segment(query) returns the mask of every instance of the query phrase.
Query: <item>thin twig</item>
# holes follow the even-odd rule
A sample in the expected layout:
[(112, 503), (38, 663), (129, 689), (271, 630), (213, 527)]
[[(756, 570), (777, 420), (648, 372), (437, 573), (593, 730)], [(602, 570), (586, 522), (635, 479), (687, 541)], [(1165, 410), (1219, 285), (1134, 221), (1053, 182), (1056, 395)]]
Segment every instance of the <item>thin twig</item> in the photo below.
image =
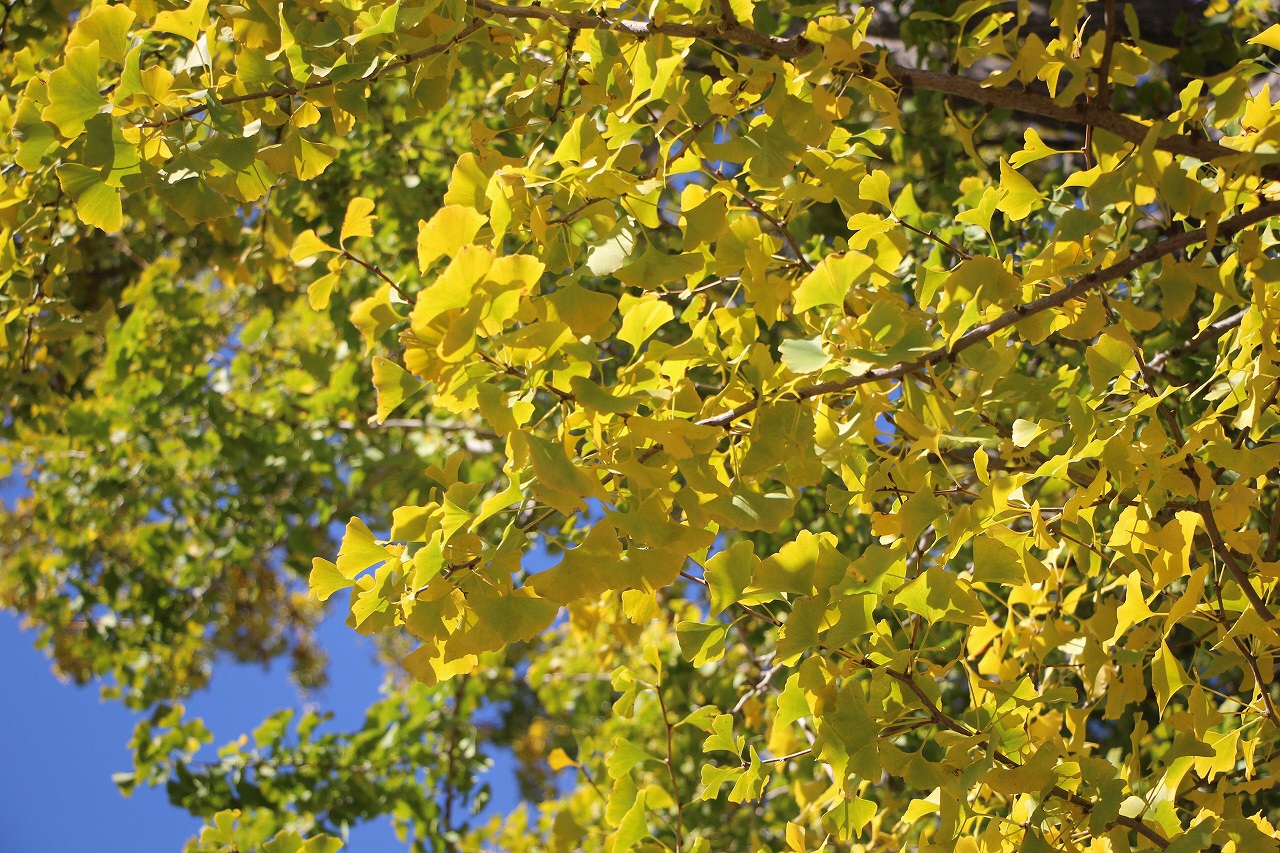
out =
[(411, 305), (417, 304), (415, 298), (402, 289), (402, 287), (376, 265), (364, 260), (344, 249), (341, 254), (343, 258), (353, 262), (373, 273), (386, 283), (407, 303)]
[(1231, 330), (1239, 326), (1250, 309), (1245, 308), (1209, 325), (1190, 338), (1152, 357), (1146, 364), (1154, 372), (1163, 372), (1167, 363), (1171, 360), (1198, 349), (1210, 342), (1215, 341)]
[(969, 260), (974, 257), (972, 254), (943, 239), (932, 231), (926, 231), (912, 225), (899, 217), (894, 216), (893, 220), (900, 225), (950, 250), (964, 260)]
[(670, 720), (663, 693), (661, 680), (655, 687), (664, 724), (666, 737), (666, 755), (664, 762), (668, 770), (672, 786), (672, 794), (676, 807), (675, 846), (676, 853), (680, 853), (683, 849), (683, 812), (684, 804), (675, 767), (673, 741), (674, 724)]
[(557, 103), (548, 121), (549, 125), (554, 124), (564, 108), (568, 77), (571, 70), (573, 52), (579, 29), (570, 27), (568, 32), (565, 49), (564, 67), (558, 83)]

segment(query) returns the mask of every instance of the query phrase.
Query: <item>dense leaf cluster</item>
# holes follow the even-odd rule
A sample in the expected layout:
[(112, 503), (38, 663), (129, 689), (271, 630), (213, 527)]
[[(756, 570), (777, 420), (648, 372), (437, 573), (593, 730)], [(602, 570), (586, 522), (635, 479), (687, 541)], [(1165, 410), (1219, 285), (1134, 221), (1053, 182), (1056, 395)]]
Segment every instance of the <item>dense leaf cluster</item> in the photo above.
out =
[[(1280, 578), (1280, 186), (1280, 109), (1271, 98), (1280, 31), (1269, 3), (848, 2), (383, 0), (229, 5), (129, 2), (8, 5), (0, 13), (4, 188), (0, 204), (5, 464), (25, 494), (4, 514), (0, 599), (35, 622), (60, 671), (154, 712), (134, 735), (135, 768), (119, 784), (167, 784), (173, 802), (211, 819), (192, 849), (324, 849), (351, 824), (387, 813), (416, 849), (593, 850), (1276, 850), (1278, 582)], [(261, 662), (288, 653), (304, 687), (324, 678), (312, 632), (324, 602), (338, 603), (354, 631), (377, 636), (389, 667), (387, 694), (356, 732), (328, 732), (317, 715), (278, 714), (207, 762), (196, 758), (210, 734), (180, 706), (222, 655)], [(482, 774), (494, 746), (514, 749), (525, 806), (484, 822)]]

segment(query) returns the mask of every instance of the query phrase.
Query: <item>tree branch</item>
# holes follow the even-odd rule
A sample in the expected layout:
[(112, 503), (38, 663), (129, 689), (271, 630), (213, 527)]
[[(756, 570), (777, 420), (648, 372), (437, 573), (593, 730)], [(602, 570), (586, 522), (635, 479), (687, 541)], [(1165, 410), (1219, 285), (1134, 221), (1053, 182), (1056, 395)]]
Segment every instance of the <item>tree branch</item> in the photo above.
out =
[[(784, 395), (785, 399), (804, 400), (829, 394), (842, 393), (862, 385), (897, 379), (954, 358), (964, 350), (1025, 319), (1061, 305), (1111, 281), (1122, 278), (1159, 258), (1207, 239), (1209, 229), (1201, 228), (1162, 240), (1134, 253), (1121, 262), (1089, 274), (1056, 292), (1023, 304), (988, 322), (975, 327), (962, 335), (950, 346), (940, 347), (916, 359), (884, 368), (877, 368), (858, 375), (801, 388)], [(1215, 231), (1217, 237), (1228, 238), (1263, 220), (1280, 214), (1280, 201), (1271, 201), (1222, 222)], [(698, 420), (698, 425), (726, 427), (738, 418), (755, 410), (761, 401), (756, 398), (718, 415)]]
[[(992, 746), (983, 734), (950, 717), (935, 705), (909, 672), (897, 672), (886, 664), (880, 664), (842, 648), (837, 649), (819, 644), (815, 648), (845, 659), (871, 672), (879, 670), (910, 689), (920, 702), (934, 724), (965, 737), (978, 739), (977, 746), (987, 748)], [(1169, 841), (1140, 818), (1134, 818), (1121, 815), (1113, 823), (1135, 831), (1162, 849), (1169, 847)], [(1048, 795), (1065, 801), (1087, 812), (1097, 807), (1097, 803), (1081, 795), (1067, 791), (1056, 784), (1047, 790)], [(781, 627), (780, 621), (736, 601), (733, 606), (743, 612), (763, 620), (776, 627)], [(1009, 769), (1021, 768), (1021, 764), (998, 749), (994, 749), (992, 754), (995, 761)], [(681, 577), (707, 587), (706, 580), (681, 571)]]
[(1248, 312), (1247, 308), (1213, 323), (1201, 330), (1194, 336), (1152, 357), (1147, 363), (1147, 367), (1153, 372), (1162, 372), (1166, 363), (1172, 359), (1196, 350), (1208, 343), (1216, 340), (1232, 329), (1238, 327)]
[[(485, 26), (485, 22), (477, 20), (465, 27), (447, 41), (397, 58), (354, 82), (364, 84), (372, 83), (389, 73), (408, 66), (421, 60), (445, 52)], [(335, 80), (326, 79), (299, 86), (278, 86), (264, 91), (230, 96), (216, 101), (221, 107), (258, 100), (280, 98), (332, 87)], [(176, 117), (144, 122), (139, 126), (145, 128), (157, 128), (188, 119), (208, 109), (207, 103), (184, 109)]]
[[(1070, 124), (1097, 126), (1140, 146), (1155, 125), (1146, 124), (1110, 110), (1099, 98), (1062, 107), (1047, 95), (990, 86), (957, 74), (912, 68), (889, 62), (880, 67), (877, 56), (843, 69), (868, 79), (874, 79), (881, 67), (899, 86), (940, 92), (989, 106), (1012, 109)], [(661, 23), (564, 12), (540, 6), (513, 6), (486, 0), (473, 0), (474, 8), (510, 19), (551, 20), (570, 28), (585, 30), (607, 30), (641, 39), (664, 35), (723, 42), (759, 51), (762, 55), (798, 60), (818, 48), (802, 35), (786, 38), (764, 34), (737, 21), (721, 19), (706, 23)], [(1251, 155), (1213, 142), (1183, 134), (1165, 135), (1156, 142), (1156, 148), (1207, 162), (1227, 158), (1244, 159)], [(1267, 179), (1280, 180), (1280, 162), (1263, 165), (1258, 174)]]

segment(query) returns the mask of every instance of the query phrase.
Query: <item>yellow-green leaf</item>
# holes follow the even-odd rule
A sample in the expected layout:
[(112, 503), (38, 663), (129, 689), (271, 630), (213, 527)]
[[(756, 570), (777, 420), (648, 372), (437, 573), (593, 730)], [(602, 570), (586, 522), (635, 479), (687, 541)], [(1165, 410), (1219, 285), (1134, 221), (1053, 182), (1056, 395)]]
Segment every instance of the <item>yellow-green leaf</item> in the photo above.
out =
[(973, 592), (960, 584), (954, 575), (939, 567), (931, 567), (899, 590), (894, 599), (895, 604), (921, 616), (931, 623), (949, 621), (978, 626), (986, 624), (988, 617)]
[(471, 243), (486, 220), (483, 214), (470, 207), (458, 205), (446, 205), (438, 210), (429, 221), (419, 221), (419, 233), (417, 243), (418, 268), (424, 273), (440, 257), (452, 257), (465, 245)]
[(374, 203), (371, 199), (357, 196), (348, 203), (341, 230), (340, 243), (343, 247), (348, 239), (373, 236), (372, 224), (376, 217), (373, 215)]
[(95, 226), (109, 233), (118, 232), (122, 224), (122, 204), (119, 190), (104, 182), (101, 172), (76, 163), (58, 166), (57, 175), (61, 188), (73, 199), (78, 218), (87, 225)]
[(209, 0), (194, 0), (185, 9), (161, 12), (156, 17), (152, 27), (153, 31), (170, 33), (194, 42), (197, 36), (207, 23), (207, 11)]
[(376, 355), (372, 362), (374, 384), (377, 391), (377, 408), (376, 419), (380, 422), (385, 421), (392, 412), (407, 399), (423, 389), (424, 383), (403, 369), (399, 364)]
[(67, 40), (67, 49), (85, 46), (93, 42), (98, 42), (100, 55), (104, 58), (119, 63), (123, 63), (128, 47), (128, 31), (136, 16), (133, 10), (125, 4), (120, 4), (99, 6), (80, 19), (76, 24)]
[(313, 559), (313, 566), (309, 579), (309, 586), (312, 594), (321, 601), (325, 601), (336, 592), (354, 586), (354, 581), (340, 572), (334, 563), (317, 557)]
[(84, 45), (67, 50), (63, 65), (49, 75), (48, 84), (49, 105), (42, 111), (42, 118), (57, 127), (64, 138), (73, 139), (82, 133), (86, 121), (107, 108), (107, 101), (99, 92), (98, 80), (99, 58), (100, 49), (97, 40)]
[(1031, 212), (1043, 206), (1043, 197), (1033, 184), (1002, 159), (1001, 164), (1001, 176), (997, 209), (1004, 213), (1013, 221), (1020, 221), (1030, 215)]
[(623, 319), (622, 326), (617, 335), (618, 339), (631, 345), (638, 352), (642, 344), (662, 326), (674, 318), (674, 311), (671, 306), (654, 294), (647, 294), (639, 299), (628, 296), (623, 297), (621, 308)]

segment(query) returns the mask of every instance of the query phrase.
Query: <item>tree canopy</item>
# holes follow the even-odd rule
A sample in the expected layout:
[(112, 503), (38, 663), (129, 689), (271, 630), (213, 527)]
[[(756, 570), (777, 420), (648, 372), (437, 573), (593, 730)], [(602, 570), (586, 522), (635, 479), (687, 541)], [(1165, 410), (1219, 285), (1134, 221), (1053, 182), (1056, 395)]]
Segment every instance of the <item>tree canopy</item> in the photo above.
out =
[[(1280, 621), (1280, 105), (1280, 26), (1273, 3), (884, 0), (871, 4), (774, 0), (397, 0), (9, 2), (0, 9), (0, 226), (1, 472), (22, 490), (0, 523), (0, 603), (28, 618), (58, 672), (146, 713), (119, 786), (166, 785), (171, 802), (208, 820), (189, 850), (336, 850), (350, 825), (389, 817), (413, 850), (606, 851), (1256, 851), (1280, 849)], [(313, 632), (327, 607), (379, 642), (386, 693), (353, 731), (284, 709), (207, 760), (208, 730), (182, 706), (221, 662), (287, 659), (302, 690), (324, 683), (324, 653)], [(510, 814), (480, 818), (492, 750), (514, 749), (524, 804)]]

